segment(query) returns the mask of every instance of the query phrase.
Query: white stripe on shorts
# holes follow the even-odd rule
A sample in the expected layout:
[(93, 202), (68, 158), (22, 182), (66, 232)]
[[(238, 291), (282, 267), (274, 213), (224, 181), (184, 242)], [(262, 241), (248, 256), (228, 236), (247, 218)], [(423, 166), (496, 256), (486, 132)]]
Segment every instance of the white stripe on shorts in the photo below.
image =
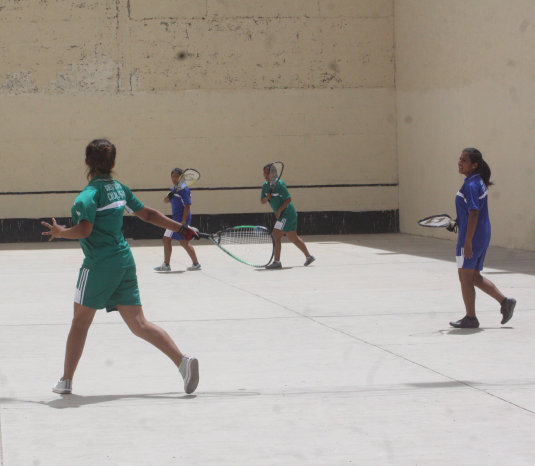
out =
[(464, 248), (461, 248), (461, 254), (460, 256), (456, 256), (457, 263), (457, 267), (459, 268), (463, 268), (464, 262)]
[(286, 218), (282, 218), (275, 223), (274, 228), (274, 229), (283, 230), (284, 228), (284, 226), (287, 220)]
[(89, 271), (89, 269), (83, 268), (80, 274), (80, 278), (79, 283), (75, 291), (74, 303), (75, 302), (81, 304), (83, 304), (83, 299), (88, 277)]

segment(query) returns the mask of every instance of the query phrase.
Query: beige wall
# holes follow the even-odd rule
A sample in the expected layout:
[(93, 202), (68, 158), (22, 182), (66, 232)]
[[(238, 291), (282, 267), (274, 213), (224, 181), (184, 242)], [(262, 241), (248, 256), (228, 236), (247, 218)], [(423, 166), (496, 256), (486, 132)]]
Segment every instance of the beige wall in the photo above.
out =
[[(170, 166), (194, 166), (203, 173), (198, 187), (256, 186), (261, 183), (260, 166), (274, 158), (286, 161), (285, 178), (290, 185), (397, 183), (398, 187), (295, 189), (292, 194), (299, 210), (363, 211), (400, 209), (400, 231), (455, 239), (444, 231), (422, 230), (415, 220), (436, 212), (454, 212), (454, 196), (462, 181), (455, 164), (463, 146), (479, 146), (491, 166), (496, 184), (489, 192), (494, 244), (535, 250), (535, 216), (531, 204), (534, 194), (535, 63), (531, 46), (535, 43), (535, 3), (531, 0), (241, 0), (116, 0), (79, 1), (3, 1), (0, 18), (0, 192), (15, 192), (79, 190), (84, 184), (83, 147), (92, 137), (110, 137), (119, 148), (117, 175), (135, 189), (166, 187)], [(17, 218), (68, 214), (73, 194), (0, 196), (0, 218)], [(195, 213), (264, 212), (253, 190), (194, 192)], [(141, 198), (151, 205), (161, 205), (161, 193), (142, 193)]]
[[(286, 164), (285, 179), (289, 185), (397, 183), (395, 116), (393, 0), (157, 0), (97, 0), (81, 2), (4, 1), (0, 17), (0, 129), (0, 192), (17, 192), (78, 190), (84, 186), (83, 150), (90, 138), (109, 137), (118, 147), (117, 177), (136, 190), (168, 186), (169, 170), (176, 166), (193, 166), (203, 173), (197, 187), (261, 186), (263, 164), (281, 158)], [(397, 187), (296, 189), (291, 193), (300, 211), (328, 210), (335, 211), (393, 210), (399, 206)], [(0, 196), (0, 219), (69, 215), (74, 194), (26, 195)], [(266, 212), (255, 191), (225, 191), (199, 191), (194, 193), (194, 213)], [(139, 196), (149, 205), (162, 206), (162, 193), (143, 193)]]
[(464, 178), (457, 173), (457, 160), (463, 147), (474, 146), (479, 148), (490, 165), (495, 186), (489, 190), (489, 206), (493, 231), (492, 245), (535, 250), (535, 210), (532, 203), (535, 198), (535, 62), (533, 48), (535, 41), (535, 2), (531, 0), (395, 0), (396, 74), (400, 200), (400, 227), (403, 232), (432, 235), (453, 239), (452, 235), (442, 231), (423, 230), (416, 225), (416, 219), (432, 214), (446, 212), (454, 214), (454, 197)]

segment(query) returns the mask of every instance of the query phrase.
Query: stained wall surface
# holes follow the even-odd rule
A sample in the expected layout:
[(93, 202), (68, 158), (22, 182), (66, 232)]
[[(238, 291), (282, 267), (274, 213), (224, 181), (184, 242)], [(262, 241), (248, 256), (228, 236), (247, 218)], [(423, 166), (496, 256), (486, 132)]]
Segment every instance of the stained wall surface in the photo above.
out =
[(286, 184), (297, 187), (291, 193), (299, 211), (398, 211), (394, 73), (393, 0), (296, 0), (292, 1), (154, 0), (25, 1), (3, 1), (0, 8), (0, 159), (0, 219), (69, 215), (75, 193), (85, 185), (84, 148), (95, 137), (108, 137), (118, 148), (116, 177), (133, 188), (147, 204), (166, 209), (161, 200), (170, 182), (169, 171), (175, 167), (196, 167), (202, 175), (194, 193), (194, 212), (207, 214), (264, 212), (267, 208), (258, 201), (264, 163), (283, 159)]
[(83, 148), (93, 137), (108, 137), (119, 147), (117, 177), (132, 187), (147, 204), (163, 208), (162, 199), (171, 168), (193, 166), (203, 173), (194, 193), (194, 214), (265, 213), (257, 198), (263, 163), (281, 159), (287, 164), (284, 176), (299, 212), (399, 212), (401, 232), (455, 239), (444, 231), (422, 230), (415, 220), (434, 213), (454, 212), (454, 195), (462, 183), (455, 164), (463, 146), (480, 147), (492, 169), (495, 184), (489, 192), (494, 245), (535, 250), (535, 215), (531, 206), (535, 168), (533, 150), (535, 62), (531, 59), (535, 33), (535, 4), (529, 0), (487, 0), (482, 10), (480, 0), (278, 0), (126, 1), (9, 1), (0, 3), (0, 219), (67, 216), (74, 196), (84, 185)]

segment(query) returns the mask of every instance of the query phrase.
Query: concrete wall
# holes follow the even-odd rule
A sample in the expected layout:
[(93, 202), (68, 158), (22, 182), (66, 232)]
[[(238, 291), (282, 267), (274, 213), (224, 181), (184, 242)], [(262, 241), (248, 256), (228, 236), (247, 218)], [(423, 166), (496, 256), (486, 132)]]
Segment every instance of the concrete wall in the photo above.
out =
[[(203, 174), (194, 194), (194, 212), (210, 214), (267, 211), (258, 201), (262, 165), (273, 160), (284, 160), (286, 184), (303, 187), (291, 190), (298, 211), (397, 211), (398, 205), (394, 71), (394, 34), (393, 0), (157, 0), (7, 1), (0, 4), (0, 218), (5, 219), (69, 215), (75, 193), (85, 185), (83, 151), (90, 138), (109, 137), (118, 147), (117, 177), (135, 190), (166, 188), (171, 167), (195, 167)], [(163, 192), (150, 191), (139, 194), (147, 204), (167, 209), (162, 202)], [(217, 190), (224, 187), (252, 187), (248, 190)]]
[(445, 231), (424, 230), (416, 225), (416, 219), (436, 213), (448, 212), (454, 214), (454, 197), (464, 178), (457, 173), (457, 161), (463, 147), (478, 146), (491, 168), (495, 185), (489, 190), (489, 206), (493, 230), (492, 243), (501, 246), (535, 250), (535, 210), (532, 203), (535, 198), (535, 62), (533, 48), (535, 41), (535, 2), (531, 0), (395, 0), (396, 75), (400, 201), (400, 229), (404, 232), (454, 238)]

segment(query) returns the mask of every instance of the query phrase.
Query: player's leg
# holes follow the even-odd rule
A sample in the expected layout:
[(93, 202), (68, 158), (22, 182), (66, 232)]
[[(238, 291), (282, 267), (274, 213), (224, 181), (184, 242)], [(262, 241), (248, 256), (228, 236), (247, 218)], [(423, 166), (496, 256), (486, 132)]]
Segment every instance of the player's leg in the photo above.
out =
[(493, 282), (482, 276), (480, 272), (483, 268), (483, 263), (486, 251), (479, 257), (478, 265), (474, 275), (474, 285), (480, 289), (500, 303), (500, 311), (503, 316), (501, 322), (502, 325), (509, 321), (512, 317), (516, 304), (516, 300), (513, 298), (507, 298), (496, 286)]
[(296, 230), (291, 230), (293, 231), (287, 231), (286, 233), (288, 238), (294, 245), (298, 247), (298, 248), (307, 258), (310, 257), (310, 254), (307, 247), (305, 243), (297, 234)]
[(199, 364), (196, 358), (183, 355), (167, 332), (155, 324), (146, 320), (141, 306), (123, 305), (118, 305), (117, 307), (123, 319), (134, 334), (150, 343), (169, 357), (177, 367), (184, 381), (184, 391), (189, 394), (194, 392), (197, 387), (199, 380)]
[(475, 252), (473, 258), (465, 258), (463, 249), (458, 246), (457, 256), (458, 274), (461, 287), (462, 296), (466, 311), (466, 315), (458, 321), (450, 322), (450, 325), (456, 328), (479, 328), (479, 322), (476, 316), (475, 305), (475, 298), (476, 296), (474, 282), (474, 275), (477, 271), (478, 267), (477, 255)]
[(170, 261), (172, 252), (172, 240), (170, 236), (165, 236), (163, 237), (164, 257), (164, 263), (170, 265)]
[(286, 235), (291, 242), (305, 255), (306, 259), (304, 265), (307, 266), (311, 264), (315, 259), (309, 252), (307, 247), (304, 241), (297, 234), (297, 223), (298, 217), (297, 212), (291, 210), (287, 213), (285, 213), (284, 218), (281, 218), (280, 220), (283, 226), (283, 230)]
[(73, 319), (67, 340), (64, 365), (64, 371), (62, 379), (68, 379), (72, 380), (79, 361), (83, 352), (89, 328), (93, 320), (96, 310), (92, 308), (84, 306), (75, 302), (74, 307)]
[(282, 239), (284, 235), (284, 232), (280, 229), (274, 228), (272, 232), (273, 237), (275, 241), (274, 254), (274, 261), (279, 262), (280, 262), (281, 251), (282, 245)]
[(466, 315), (470, 317), (476, 317), (475, 308), (475, 298), (476, 296), (474, 284), (474, 276), (477, 271), (470, 269), (461, 268), (457, 270), (461, 286), (462, 297), (466, 310)]
[(189, 269), (187, 270), (200, 270), (201, 268), (197, 258), (195, 249), (193, 247), (188, 240), (182, 239), (181, 241), (180, 239), (180, 244), (185, 250), (189, 256), (192, 262), (192, 266), (187, 268)]
[(473, 275), (474, 285), (496, 300), (500, 303), (504, 302), (505, 297), (496, 286), (496, 285), (485, 277), (482, 276), (479, 271), (475, 270)]
[(137, 336), (147, 341), (160, 350), (165, 354), (174, 362), (177, 367), (180, 367), (183, 355), (174, 342), (165, 330), (153, 323), (146, 320), (143, 311), (142, 306), (134, 305), (116, 305), (121, 316), (132, 332)]
[(154, 270), (161, 272), (167, 272), (171, 270), (170, 266), (170, 262), (172, 251), (172, 240), (174, 232), (171, 230), (166, 229), (162, 238), (164, 253), (164, 261), (160, 266), (154, 267)]

